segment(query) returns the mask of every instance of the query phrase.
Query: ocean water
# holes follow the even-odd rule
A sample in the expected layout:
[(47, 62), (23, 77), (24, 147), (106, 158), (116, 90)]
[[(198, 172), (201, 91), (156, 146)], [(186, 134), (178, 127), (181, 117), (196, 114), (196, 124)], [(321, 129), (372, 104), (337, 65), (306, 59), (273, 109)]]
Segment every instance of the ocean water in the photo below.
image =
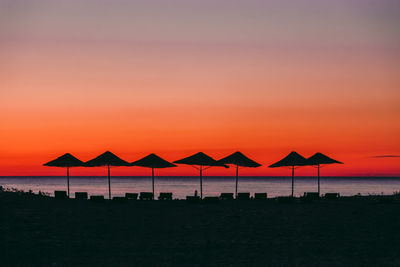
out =
[[(349, 196), (359, 194), (363, 195), (374, 194), (392, 194), (400, 191), (400, 177), (321, 177), (321, 193), (333, 192), (337, 192), (344, 196)], [(36, 193), (39, 191), (50, 193), (52, 196), (55, 190), (67, 190), (66, 181), (66, 177), (54, 176), (41, 176), (27, 177), (20, 176), (16, 177), (0, 177), (0, 185), (9, 188), (14, 188), (26, 191), (31, 190)], [(291, 194), (291, 177), (239, 177), (239, 192), (248, 192), (252, 193), (266, 192), (269, 197), (286, 196)], [(196, 189), (200, 195), (199, 177), (192, 176), (180, 177), (155, 177), (155, 193), (157, 197), (160, 192), (172, 192), (174, 198), (184, 199), (188, 195), (193, 195)], [(152, 188), (151, 177), (127, 177), (111, 177), (111, 186), (112, 196), (124, 196), (126, 192), (138, 193), (141, 192), (151, 192)], [(86, 177), (77, 176), (79, 177), (70, 177), (70, 186), (71, 196), (76, 192), (87, 192), (91, 195), (103, 195), (108, 198), (108, 178), (99, 176), (93, 177), (84, 176)], [(235, 189), (235, 177), (215, 177), (207, 176), (203, 178), (203, 196), (218, 196), (222, 192), (229, 192), (234, 193)], [(313, 192), (317, 191), (317, 177), (295, 177), (295, 195), (299, 196), (306, 192)]]

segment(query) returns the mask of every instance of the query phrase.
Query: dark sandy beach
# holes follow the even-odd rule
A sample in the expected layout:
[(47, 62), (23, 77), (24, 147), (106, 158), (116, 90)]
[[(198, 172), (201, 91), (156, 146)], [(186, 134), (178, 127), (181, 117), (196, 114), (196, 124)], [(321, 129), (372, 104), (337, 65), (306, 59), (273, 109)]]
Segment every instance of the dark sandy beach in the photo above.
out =
[(400, 202), (382, 203), (371, 197), (348, 198), (330, 201), (315, 201), (311, 203), (302, 203), (282, 204), (273, 200), (261, 201), (222, 201), (212, 204), (195, 204), (184, 201), (133, 201), (126, 203), (92, 203), (88, 201), (62, 200), (34, 195), (4, 192), (0, 194), (0, 236), (1, 266), (268, 266), (400, 266)]

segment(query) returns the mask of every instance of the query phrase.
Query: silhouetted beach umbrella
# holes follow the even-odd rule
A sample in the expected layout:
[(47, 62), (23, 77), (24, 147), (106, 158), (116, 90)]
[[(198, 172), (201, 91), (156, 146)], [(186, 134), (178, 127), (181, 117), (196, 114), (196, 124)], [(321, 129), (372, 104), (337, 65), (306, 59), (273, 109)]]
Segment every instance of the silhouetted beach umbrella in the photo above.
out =
[(307, 159), (309, 165), (316, 165), (318, 170), (318, 194), (320, 194), (320, 165), (327, 164), (343, 164), (343, 163), (333, 159), (321, 153), (317, 152), (312, 156)]
[(110, 166), (130, 166), (129, 163), (124, 160), (123, 160), (112, 153), (108, 151), (105, 152), (97, 157), (86, 162), (84, 164), (85, 167), (94, 167), (107, 166), (108, 171), (108, 175), (109, 195), (109, 199), (111, 199), (111, 193), (110, 172)]
[(304, 166), (309, 165), (307, 159), (302, 156), (296, 152), (292, 151), (291, 153), (281, 160), (269, 166), (270, 168), (281, 167), (291, 167), (292, 169), (292, 192), (291, 194), (293, 198), (294, 192), (294, 170), (295, 166)]
[(177, 167), (176, 165), (169, 162), (154, 154), (149, 154), (149, 155), (132, 163), (131, 162), (131, 166), (137, 166), (151, 168), (152, 170), (152, 185), (153, 199), (154, 197), (154, 169), (157, 168), (162, 168)]
[[(202, 152), (199, 152), (193, 155), (173, 162), (173, 163), (190, 165), (194, 167), (200, 171), (200, 197), (202, 198), (202, 171), (211, 167), (216, 166), (228, 168), (228, 166), (223, 164), (219, 162)], [(195, 167), (198, 166), (200, 167)]]
[(226, 157), (219, 160), (218, 162), (225, 164), (232, 164), (236, 166), (236, 178), (235, 195), (237, 198), (238, 186), (239, 166), (242, 167), (250, 167), (254, 168), (259, 167), (262, 165), (252, 160), (240, 152), (238, 151), (234, 153)]
[(60, 167), (64, 167), (67, 168), (67, 184), (68, 198), (70, 195), (69, 176), (69, 168), (72, 167), (76, 167), (83, 166), (83, 162), (75, 157), (69, 153), (67, 153), (61, 156), (56, 159), (44, 164), (44, 166)]

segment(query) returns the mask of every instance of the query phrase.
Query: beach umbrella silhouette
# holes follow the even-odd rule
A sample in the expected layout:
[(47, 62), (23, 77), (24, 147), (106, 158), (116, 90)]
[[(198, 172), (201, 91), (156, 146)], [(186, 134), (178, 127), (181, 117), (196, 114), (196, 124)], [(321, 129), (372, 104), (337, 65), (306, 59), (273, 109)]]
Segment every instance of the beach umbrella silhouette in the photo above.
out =
[(202, 186), (202, 177), (203, 171), (211, 167), (216, 166), (228, 168), (228, 166), (217, 161), (211, 157), (202, 152), (199, 152), (193, 155), (173, 162), (173, 163), (190, 165), (199, 170), (200, 174), (200, 197), (202, 198), (203, 193)]
[(76, 167), (83, 166), (83, 162), (75, 157), (69, 153), (67, 153), (63, 155), (54, 160), (51, 161), (44, 164), (44, 166), (61, 167), (65, 167), (67, 170), (67, 185), (68, 197), (70, 196), (69, 169), (71, 167)]
[(335, 160), (319, 152), (317, 152), (312, 156), (307, 159), (309, 165), (313, 165), (317, 166), (318, 172), (317, 170), (318, 176), (318, 194), (320, 194), (320, 165), (329, 164), (343, 164), (342, 162)]
[(302, 156), (293, 150), (292, 152), (285, 157), (281, 160), (269, 166), (270, 168), (281, 167), (291, 167), (292, 171), (292, 186), (291, 195), (293, 198), (294, 194), (294, 170), (296, 166), (304, 166), (309, 165), (307, 159)]
[(108, 177), (109, 195), (109, 199), (111, 199), (111, 192), (110, 171), (110, 166), (130, 166), (129, 163), (116, 156), (116, 155), (108, 151), (106, 151), (106, 152), (98, 156), (97, 157), (86, 162), (84, 164), (85, 167), (96, 167), (107, 166), (108, 172)]
[(154, 169), (157, 168), (162, 168), (177, 167), (176, 165), (171, 163), (152, 153), (147, 156), (132, 163), (131, 162), (131, 166), (137, 166), (151, 168), (152, 170), (152, 185), (153, 199), (154, 197)]
[(254, 168), (259, 167), (262, 165), (252, 160), (240, 152), (238, 151), (234, 153), (226, 157), (219, 160), (218, 162), (225, 164), (231, 164), (236, 166), (236, 178), (235, 195), (237, 198), (238, 186), (239, 166), (242, 167), (250, 167)]

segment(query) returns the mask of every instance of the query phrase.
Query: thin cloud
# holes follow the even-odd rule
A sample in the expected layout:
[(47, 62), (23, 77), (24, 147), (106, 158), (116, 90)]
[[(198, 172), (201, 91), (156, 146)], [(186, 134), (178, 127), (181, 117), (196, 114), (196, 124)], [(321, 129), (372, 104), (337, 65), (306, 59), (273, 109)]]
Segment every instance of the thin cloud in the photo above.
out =
[(375, 155), (377, 156), (372, 156), (372, 158), (400, 158), (400, 155)]

